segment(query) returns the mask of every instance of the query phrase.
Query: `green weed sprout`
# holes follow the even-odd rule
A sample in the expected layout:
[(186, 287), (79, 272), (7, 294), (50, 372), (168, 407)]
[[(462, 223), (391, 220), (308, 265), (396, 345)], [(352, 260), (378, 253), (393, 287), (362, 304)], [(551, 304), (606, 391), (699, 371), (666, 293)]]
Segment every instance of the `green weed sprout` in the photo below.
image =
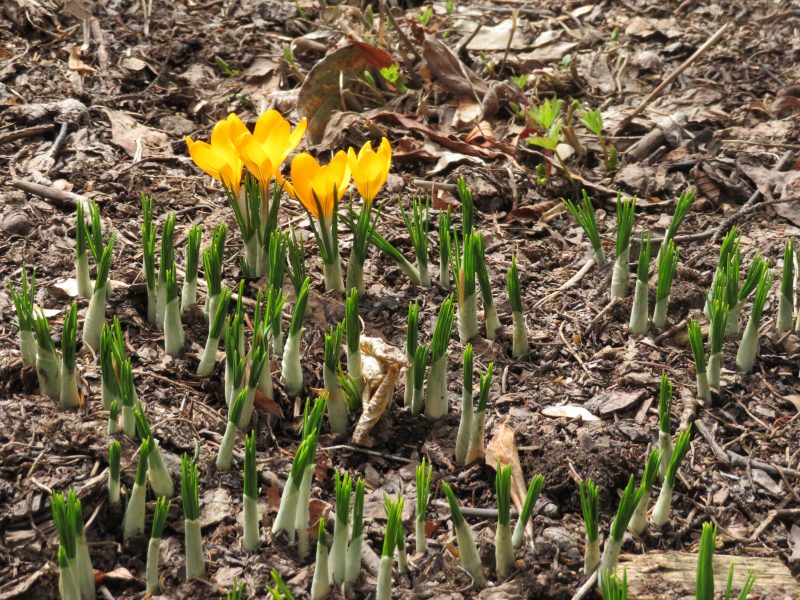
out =
[(202, 235), (202, 224), (195, 224), (190, 229), (187, 236), (187, 244), (185, 264), (185, 275), (181, 293), (180, 309), (183, 314), (193, 305), (197, 303), (197, 288), (198, 268)]
[(343, 333), (343, 322), (331, 327), (325, 335), (325, 348), (323, 370), (323, 378), (325, 391), (328, 395), (328, 416), (331, 429), (337, 436), (342, 437), (346, 436), (348, 423), (348, 412), (341, 389), (336, 376), (339, 370), (339, 366)]
[(759, 325), (768, 293), (772, 284), (773, 276), (768, 266), (761, 273), (757, 286), (750, 315), (739, 345), (736, 358), (736, 364), (742, 372), (750, 372), (752, 368), (759, 350)]
[(512, 313), (513, 334), (512, 335), (512, 355), (516, 358), (521, 358), (529, 353), (529, 344), (525, 322), (521, 297), (519, 277), (516, 260), (516, 256), (512, 256), (512, 260), (511, 265), (507, 274), (507, 283), (509, 303), (511, 307)]
[(8, 283), (8, 291), (14, 305), (17, 318), (17, 324), (19, 332), (20, 344), (23, 366), (28, 367), (35, 366), (37, 349), (34, 331), (35, 297), (35, 271), (32, 271), (29, 280), (26, 266), (23, 262), (20, 291), (16, 291), (12, 285)]
[(582, 202), (576, 205), (569, 199), (562, 200), (570, 213), (583, 230), (589, 239), (593, 249), (595, 261), (598, 267), (603, 267), (606, 263), (606, 259), (602, 247), (599, 233), (595, 217), (595, 211), (590, 199), (585, 190), (582, 190)]
[(51, 334), (49, 322), (42, 312), (35, 312), (33, 324), (37, 344), (36, 367), (40, 392), (44, 395), (55, 399), (60, 397), (61, 390), (60, 379), (60, 361)]
[(260, 511), (258, 505), (258, 477), (256, 457), (256, 448), (255, 431), (251, 431), (251, 433), (245, 436), (245, 447), (243, 471), (243, 547), (245, 551), (251, 552), (256, 550), (260, 542)]
[(480, 286), (484, 309), (484, 318), (486, 325), (486, 335), (487, 339), (492, 340), (496, 339), (497, 332), (501, 327), (493, 297), (486, 259), (484, 238), (483, 234), (477, 233), (475, 234), (476, 272)]
[(156, 594), (159, 590), (159, 581), (158, 572), (160, 556), (160, 548), (161, 540), (170, 508), (171, 503), (166, 497), (162, 496), (156, 500), (153, 518), (150, 540), (148, 546), (146, 565), (146, 592), (150, 594)]
[(617, 151), (613, 144), (609, 145), (607, 140), (603, 134), (604, 125), (601, 110), (588, 110), (580, 112), (580, 122), (597, 137), (600, 144), (605, 168), (610, 171), (616, 169), (617, 165)]
[(691, 436), (691, 425), (689, 425), (686, 430), (678, 434), (673, 453), (670, 459), (657, 501), (651, 515), (651, 522), (655, 527), (660, 528), (667, 522), (669, 515), (674, 486), (678, 471), (688, 449)]
[(408, 364), (405, 375), (404, 401), (404, 405), (409, 408), (412, 406), (412, 402), (414, 390), (415, 372), (415, 364), (414, 360), (417, 349), (419, 345), (419, 302), (415, 300), (409, 304), (407, 321), (406, 340), (406, 359)]
[(642, 485), (638, 489), (634, 487), (634, 477), (631, 475), (619, 503), (616, 515), (612, 523), (609, 536), (605, 544), (599, 567), (599, 582), (601, 590), (604, 582), (610, 573), (615, 573), (624, 534), (634, 513), (644, 494), (645, 489)]
[(456, 533), (460, 560), (462, 566), (472, 577), (477, 587), (481, 588), (486, 585), (486, 579), (471, 529), (464, 517), (454, 493), (449, 485), (443, 482), (442, 487), (447, 499)]
[(656, 292), (656, 301), (653, 314), (653, 325), (657, 328), (663, 328), (666, 324), (670, 294), (679, 256), (679, 252), (675, 245), (673, 240), (670, 240), (665, 249), (660, 253), (659, 257)]
[(146, 493), (148, 458), (151, 446), (151, 439), (147, 438), (141, 442), (134, 483), (123, 518), (123, 541), (135, 536), (144, 534), (145, 521)]
[(77, 325), (77, 303), (73, 302), (63, 322), (61, 343), (62, 355), (60, 375), (60, 399), (63, 408), (73, 408), (79, 405), (79, 396), (76, 372), (76, 347)]
[(450, 273), (449, 264), (451, 241), (450, 242), (451, 222), (451, 217), (450, 210), (448, 207), (447, 211), (443, 211), (438, 214), (439, 250), (439, 284), (446, 290), (450, 290)]
[(308, 300), (310, 283), (310, 279), (307, 275), (303, 281), (298, 292), (289, 327), (287, 339), (284, 349), (281, 366), (282, 377), (287, 395), (294, 397), (300, 395), (303, 390), (303, 375), (300, 354), (300, 343)]
[[(738, 600), (747, 600), (754, 586), (756, 579), (755, 573), (751, 570), (747, 575), (741, 590), (738, 596)], [(730, 600), (733, 596), (733, 585), (734, 563), (731, 562), (728, 573), (726, 588), (724, 596), (724, 600)]]
[(711, 396), (708, 382), (706, 362), (705, 346), (700, 326), (698, 322), (693, 319), (689, 321), (687, 328), (689, 341), (692, 352), (695, 365), (697, 396), (707, 402), (710, 402)]
[(428, 264), (429, 209), (430, 205), (430, 197), (423, 200), (419, 198), (413, 198), (410, 213), (401, 204), (401, 214), (409, 234), (415, 253), (420, 282), (423, 287), (430, 288), (432, 284)]
[(618, 192), (616, 206), (616, 220), (617, 224), (615, 261), (612, 273), (611, 292), (611, 298), (623, 298), (627, 295), (629, 286), (630, 242), (633, 225), (636, 202), (636, 198), (624, 198)]
[(429, 418), (437, 419), (445, 415), (448, 410), (446, 373), (448, 349), (454, 317), (453, 299), (451, 295), (442, 304), (438, 314), (431, 344), (430, 361), (430, 373), (426, 390), (425, 407), (425, 413)]
[(189, 459), (187, 455), (183, 453), (182, 460), (182, 467), (181, 487), (183, 503), (184, 519), (185, 552), (186, 558), (185, 569), (186, 581), (204, 576), (205, 571), (205, 564), (203, 554), (203, 544), (201, 532), (198, 492), (198, 469), (197, 464)]
[(777, 334), (780, 335), (791, 329), (792, 325), (794, 308), (793, 303), (794, 271), (795, 267), (794, 262), (794, 243), (792, 239), (787, 239), (785, 242), (781, 282), (776, 323)]
[(653, 449), (647, 459), (640, 487), (644, 491), (631, 519), (628, 528), (637, 535), (641, 535), (647, 525), (647, 509), (652, 492), (652, 488), (659, 472), (659, 466), (663, 463), (661, 450)]
[(417, 554), (425, 554), (427, 551), (427, 544), (425, 526), (425, 514), (427, 509), (432, 473), (432, 466), (427, 464), (423, 456), (421, 463), (416, 468), (416, 493), (415, 538), (416, 544), (415, 549)]
[(513, 548), (518, 548), (522, 546), (526, 527), (533, 513), (534, 508), (542, 490), (545, 484), (545, 478), (541, 475), (535, 475), (530, 481), (519, 517), (514, 529), (512, 537), (512, 544)]
[(591, 479), (579, 482), (579, 493), (585, 529), (584, 573), (587, 575), (593, 572), (599, 564), (601, 556), (600, 552), (599, 529), (599, 488)]
[(495, 548), (496, 570), (499, 579), (504, 580), (509, 576), (513, 567), (514, 557), (512, 542), (512, 535), (510, 523), (511, 481), (511, 467), (498, 464), (496, 470), (495, 486), (498, 512), (498, 519), (495, 536)]
[(637, 276), (629, 326), (630, 332), (635, 335), (643, 335), (647, 332), (648, 324), (648, 292), (649, 294), (648, 283), (651, 235), (648, 231), (646, 241), (643, 232), (640, 236), (640, 249), (637, 270)]

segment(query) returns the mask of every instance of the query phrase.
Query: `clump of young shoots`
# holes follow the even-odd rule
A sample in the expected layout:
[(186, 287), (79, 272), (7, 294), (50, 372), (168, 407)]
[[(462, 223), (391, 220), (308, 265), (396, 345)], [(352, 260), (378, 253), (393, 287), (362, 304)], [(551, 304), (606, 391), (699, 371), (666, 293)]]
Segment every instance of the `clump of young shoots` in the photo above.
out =
[(425, 554), (427, 551), (427, 546), (425, 526), (425, 514), (427, 509), (432, 473), (432, 466), (426, 464), (426, 460), (423, 456), (421, 463), (416, 468), (416, 503), (415, 526), (415, 550), (417, 554)]
[(505, 580), (512, 570), (514, 558), (510, 520), (511, 480), (511, 467), (497, 464), (495, 485), (498, 513), (498, 519), (495, 536), (495, 554), (497, 575), (500, 580)]
[(459, 506), (458, 502), (451, 488), (448, 484), (443, 482), (442, 487), (447, 499), (456, 533), (460, 560), (462, 567), (472, 576), (476, 586), (483, 588), (486, 584), (486, 580), (481, 562), (470, 526), (466, 521)]
[(166, 303), (164, 317), (164, 336), (165, 350), (167, 354), (174, 357), (180, 355), (182, 352), (185, 341), (185, 337), (182, 322), (177, 290), (176, 271), (171, 269), (166, 272), (165, 281), (166, 294), (165, 299)]
[[(728, 292), (726, 287), (732, 283), (734, 287), (738, 286), (738, 282), (740, 255), (740, 233), (735, 226), (730, 229), (721, 242), (720, 249), (719, 258), (712, 282), (712, 287), (711, 294), (706, 296), (706, 302), (703, 309), (706, 316), (710, 317), (709, 306), (709, 301), (718, 298), (723, 298), (722, 293), (718, 294), (716, 288), (721, 285), (722, 292)], [(726, 272), (731, 267), (735, 267), (735, 281), (731, 282), (726, 282)], [(725, 298), (729, 297), (726, 293)]]
[(707, 368), (707, 377), (708, 383), (712, 388), (719, 389), (720, 385), (720, 375), (723, 359), (723, 345), (729, 309), (728, 305), (724, 299), (714, 299), (709, 307), (711, 312), (709, 342), (710, 350)]
[(446, 211), (440, 212), (438, 216), (439, 246), (439, 284), (446, 290), (450, 290), (450, 271), (449, 264), (451, 241), (450, 242), (451, 222), (451, 215), (449, 207)]
[(493, 299), (488, 269), (486, 261), (485, 246), (484, 236), (479, 233), (475, 233), (476, 271), (481, 291), (484, 308), (484, 318), (486, 325), (486, 337), (490, 340), (494, 340), (501, 325), (497, 313), (496, 307)]
[(119, 375), (118, 379), (120, 398), (122, 405), (121, 413), (122, 429), (124, 434), (131, 438), (135, 438), (136, 434), (135, 407), (137, 397), (133, 381), (132, 367), (129, 359), (122, 357), (118, 363), (119, 367)]
[(289, 541), (294, 542), (296, 528), (295, 524), (298, 507), (302, 508), (299, 502), (300, 490), (307, 467), (310, 463), (312, 447), (316, 445), (316, 432), (312, 432), (306, 436), (297, 448), (290, 473), (282, 493), (279, 509), (272, 528), (272, 533), (276, 534), (280, 531), (284, 531)]
[(675, 246), (674, 241), (670, 240), (664, 250), (660, 253), (657, 268), (657, 276), (656, 299), (653, 315), (653, 325), (657, 328), (663, 328), (666, 324), (671, 288), (679, 257), (679, 251)]
[(247, 380), (245, 399), (238, 422), (239, 429), (246, 430), (251, 420), (254, 407), (255, 397), (261, 378), (262, 373), (267, 367), (268, 358), (266, 350), (267, 346), (267, 339), (264, 337), (254, 337), (254, 344), (250, 352), (250, 368)]
[(406, 338), (406, 359), (408, 364), (405, 375), (404, 405), (409, 408), (412, 406), (412, 402), (414, 390), (415, 374), (415, 364), (414, 360), (419, 343), (419, 303), (415, 300), (409, 304), (408, 312)]
[(330, 575), (328, 566), (329, 558), (328, 549), (326, 543), (325, 519), (320, 519), (318, 527), (317, 544), (314, 574), (313, 574), (310, 597), (314, 600), (319, 600), (328, 596), (330, 592)]
[(689, 340), (694, 360), (696, 375), (697, 396), (707, 402), (710, 402), (711, 396), (708, 382), (706, 362), (705, 346), (700, 326), (698, 322), (692, 319), (689, 322), (687, 327)]
[(324, 388), (328, 396), (328, 416), (331, 429), (337, 436), (342, 437), (346, 436), (348, 423), (348, 410), (339, 384), (336, 376), (339, 370), (339, 366), (343, 333), (343, 322), (331, 327), (329, 332), (325, 334), (325, 343), (323, 373)]
[(78, 295), (83, 298), (90, 298), (92, 294), (93, 290), (89, 272), (88, 255), (89, 245), (87, 227), (84, 214), (84, 202), (77, 202), (75, 228), (76, 242), (76, 255), (75, 259), (76, 269), (76, 278), (78, 291)]
[(109, 502), (112, 505), (117, 505), (120, 501), (120, 483), (121, 461), (121, 445), (119, 441), (113, 440), (109, 447), (109, 469), (107, 487)]
[(794, 305), (793, 304), (794, 271), (795, 267), (794, 262), (794, 243), (792, 239), (785, 240), (782, 274), (776, 322), (777, 335), (781, 335), (791, 329), (792, 325)]
[(663, 464), (662, 455), (659, 449), (654, 449), (650, 454), (646, 463), (640, 488), (644, 491), (629, 524), (629, 530), (633, 532), (637, 535), (641, 535), (647, 525), (647, 510), (652, 491), (653, 484), (659, 472), (659, 466)]
[(297, 236), (292, 228), (286, 236), (285, 243), (288, 260), (288, 274), (294, 288), (296, 294), (299, 294), (303, 284), (307, 276), (307, 271), (305, 263), (304, 245), (302, 239)]
[(271, 572), (271, 577), (274, 583), (274, 587), (267, 585), (266, 590), (270, 595), (273, 600), (295, 600), (279, 573), (274, 568)]
[(60, 379), (60, 363), (51, 334), (49, 322), (42, 312), (34, 313), (34, 319), (33, 323), (37, 345), (36, 362), (36, 368), (40, 391), (44, 395), (55, 399), (60, 397), (61, 390)]
[(141, 196), (141, 204), (143, 220), (141, 230), (142, 252), (142, 264), (147, 290), (147, 321), (152, 325), (156, 325), (157, 297), (157, 282), (155, 272), (155, 229), (153, 226), (153, 212), (154, 198), (143, 193)]
[(228, 407), (241, 390), (244, 385), (244, 380), (247, 362), (245, 358), (239, 350), (238, 345), (239, 332), (242, 326), (240, 320), (236, 317), (226, 319), (225, 336), (225, 353), (226, 357), (225, 370), (225, 399)]
[(29, 281), (26, 266), (23, 262), (21, 284), (19, 294), (9, 283), (8, 288), (10, 296), (14, 305), (17, 318), (23, 367), (35, 366), (37, 349), (34, 331), (35, 299), (35, 272), (31, 273)]
[(167, 306), (167, 277), (168, 271), (175, 271), (174, 235), (176, 223), (176, 214), (173, 212), (167, 215), (163, 224), (161, 242), (161, 251), (159, 259), (159, 267), (157, 281), (156, 326), (160, 329), (164, 328), (166, 310)]
[(539, 496), (545, 484), (545, 478), (541, 475), (535, 475), (531, 480), (527, 490), (525, 499), (512, 535), (512, 544), (513, 548), (517, 548), (521, 547), (524, 539), (525, 530), (530, 519)]
[(180, 308), (182, 313), (186, 312), (189, 307), (197, 303), (197, 288), (198, 268), (202, 235), (202, 225), (196, 224), (190, 228), (187, 237), (187, 244), (185, 266), (185, 275), (183, 285), (181, 291), (181, 299)]
[(655, 527), (660, 528), (667, 522), (669, 515), (674, 485), (678, 470), (688, 450), (691, 437), (691, 424), (689, 427), (677, 436), (673, 453), (668, 465), (658, 498), (651, 515), (651, 522)]
[(352, 525), (350, 539), (347, 550), (345, 581), (348, 585), (352, 585), (357, 579), (361, 571), (361, 555), (364, 536), (363, 521), (365, 483), (363, 478), (359, 478), (356, 482), (352, 514)]
[(751, 371), (759, 349), (759, 324), (766, 299), (772, 284), (773, 275), (767, 266), (761, 273), (757, 286), (750, 315), (739, 345), (735, 362), (742, 372), (747, 372)]
[(98, 351), (101, 332), (105, 317), (105, 306), (108, 289), (108, 278), (116, 236), (112, 235), (107, 245), (103, 248), (98, 249), (98, 255), (95, 285), (85, 317), (82, 336), (83, 341), (96, 352)]
[(309, 551), (309, 533), (310, 513), (309, 506), (311, 498), (311, 486), (314, 473), (318, 440), (322, 422), (327, 406), (327, 401), (324, 397), (317, 397), (312, 408), (308, 399), (304, 408), (302, 431), (302, 439), (308, 439), (308, 451), (297, 498), (297, 505), (301, 508), (295, 511), (294, 518), (294, 527), (298, 535), (298, 554), (301, 560), (305, 560)]
[(60, 375), (60, 399), (63, 408), (72, 408), (79, 405), (79, 397), (75, 367), (76, 359), (77, 311), (77, 303), (73, 302), (70, 310), (67, 314), (63, 323), (61, 343), (62, 355)]
[(698, 600), (714, 600), (715, 596), (715, 585), (713, 567), (713, 556), (715, 548), (717, 529), (715, 525), (709, 521), (703, 524), (698, 556), (696, 574), (696, 585), (695, 598)]
[(425, 408), (426, 417), (437, 419), (445, 415), (448, 410), (447, 387), (446, 375), (448, 348), (454, 317), (453, 301), (451, 295), (442, 303), (437, 318), (431, 343), (430, 362), (430, 372), (426, 391)]
[(95, 597), (95, 586), (94, 575), (85, 534), (85, 528), (81, 503), (74, 490), (69, 490), (66, 497), (54, 491), (51, 496), (51, 508), (54, 522), (60, 543), (59, 558), (60, 579), (59, 585), (63, 599), (85, 600)]
[(159, 590), (159, 581), (158, 572), (160, 557), (160, 548), (161, 540), (170, 508), (171, 503), (166, 497), (162, 496), (157, 499), (155, 505), (150, 540), (148, 546), (146, 566), (146, 593), (151, 594), (156, 594)]
[(579, 493), (585, 528), (584, 573), (587, 575), (593, 572), (597, 567), (600, 562), (599, 515), (599, 488), (590, 478), (585, 481), (579, 481)]
[(455, 448), (455, 459), (457, 464), (462, 466), (466, 464), (467, 451), (469, 446), (472, 427), (473, 413), (474, 411), (473, 402), (474, 353), (472, 344), (466, 344), (463, 355), (462, 384), (462, 403), (460, 419)]
[(624, 198), (618, 192), (616, 206), (616, 218), (617, 226), (615, 262), (612, 273), (611, 292), (611, 298), (623, 298), (627, 295), (629, 286), (630, 242), (634, 218), (636, 199)]
[(392, 584), (392, 567), (394, 555), (394, 551), (398, 544), (398, 540), (402, 532), (402, 510), (405, 498), (401, 495), (396, 501), (392, 501), (384, 495), (384, 501), (387, 518), (387, 522), (379, 568), (376, 591), (376, 600), (390, 600)]
[(144, 439), (141, 444), (139, 454), (134, 482), (129, 500), (123, 517), (123, 542), (131, 537), (144, 534), (145, 528), (145, 509), (148, 461), (151, 445), (151, 439)]
[(601, 590), (601, 594), (604, 600), (628, 600), (627, 567), (623, 571), (623, 576), (621, 580), (615, 573), (608, 574), (603, 580)]
[(411, 408), (412, 414), (417, 415), (421, 413), (424, 405), (424, 379), (430, 353), (430, 345), (425, 344), (417, 347), (414, 356), (412, 365), (414, 376), (412, 398)]
[(333, 540), (329, 557), (329, 571), (334, 585), (338, 586), (345, 582), (347, 550), (347, 542), (350, 512), (350, 503), (352, 496), (353, 481), (346, 472), (342, 477), (337, 470), (335, 476), (335, 516)]
[(451, 258), (453, 269), (453, 276), (456, 282), (458, 303), (457, 317), (460, 342), (465, 343), (477, 336), (479, 331), (477, 319), (477, 299), (475, 286), (477, 254), (475, 247), (476, 235), (464, 233), (463, 248), (459, 245), (458, 235), (454, 235), (453, 254)]
[(239, 424), (246, 401), (248, 390), (245, 388), (240, 391), (233, 401), (229, 408), (228, 419), (222, 441), (219, 447), (218, 454), (216, 461), (216, 468), (221, 471), (227, 471), (231, 467), (233, 448), (236, 441), (239, 430)]
[(243, 547), (245, 551), (251, 552), (256, 550), (260, 542), (260, 513), (258, 505), (258, 478), (256, 456), (255, 430), (249, 434), (245, 436), (245, 446), (243, 472)]
[(599, 233), (595, 217), (595, 211), (590, 199), (586, 191), (582, 189), (582, 202), (576, 205), (569, 199), (564, 199), (563, 202), (570, 213), (584, 231), (591, 243), (594, 254), (595, 261), (598, 267), (603, 267), (606, 263), (606, 259), (602, 247)]
[(185, 573), (187, 581), (203, 576), (205, 572), (205, 566), (200, 521), (200, 511), (198, 495), (198, 465), (189, 459), (187, 455), (183, 453), (181, 469), (182, 474), (181, 481), (181, 487), (183, 503), (184, 519), (185, 551)]
[(429, 210), (430, 204), (429, 196), (424, 202), (419, 198), (413, 198), (410, 214), (401, 205), (402, 216), (410, 237), (415, 252), (420, 283), (424, 288), (430, 288), (432, 284), (429, 272), (428, 263)]
[(643, 232), (640, 236), (640, 247), (634, 296), (629, 324), (629, 329), (632, 334), (637, 335), (643, 335), (647, 332), (648, 324), (648, 315), (649, 311), (648, 304), (648, 284), (650, 249), (650, 233), (648, 232), (646, 240)]
[(674, 239), (681, 224), (696, 198), (697, 194), (697, 189), (693, 188), (686, 188), (681, 194), (676, 204), (676, 207), (669, 225), (664, 233), (656, 260), (658, 265), (661, 255), (665, 250), (670, 241)]
[(347, 368), (349, 376), (353, 380), (360, 391), (363, 390), (364, 381), (362, 373), (360, 344), (361, 328), (359, 316), (359, 292), (354, 288), (352, 288), (346, 298), (345, 305), (345, 321), (347, 349), (346, 350)]
[(199, 363), (196, 374), (203, 377), (210, 375), (215, 367), (218, 348), (229, 306), (231, 295), (230, 291), (226, 287), (221, 291), (214, 315), (210, 316), (208, 334), (204, 350)]
[(757, 287), (764, 273), (768, 271), (769, 265), (767, 260), (757, 253), (746, 273), (744, 282), (738, 289), (738, 293), (735, 299), (735, 304), (731, 304), (730, 314), (727, 324), (726, 333), (731, 335), (739, 333), (739, 320), (745, 302), (750, 295)]
[(253, 345), (263, 347), (265, 358), (264, 365), (261, 371), (256, 388), (270, 400), (274, 398), (274, 391), (272, 379), (271, 368), (268, 357), (270, 336), (274, 339), (275, 329), (280, 327), (281, 311), (286, 298), (280, 288), (270, 286), (265, 299), (263, 294), (263, 290), (259, 291), (256, 303), (256, 309), (253, 322)]
[(109, 414), (107, 432), (109, 436), (113, 436), (119, 434), (119, 426), (118, 422), (120, 410), (119, 402), (115, 399), (111, 401), (109, 408)]
[(466, 464), (470, 464), (476, 461), (483, 461), (485, 454), (484, 444), (485, 432), (485, 417), (493, 373), (494, 363), (489, 363), (486, 373), (479, 377), (479, 395), (478, 404), (471, 420), (469, 440), (465, 461)]
[(150, 444), (148, 458), (148, 479), (155, 496), (162, 496), (171, 497), (174, 493), (174, 485), (170, 474), (163, 460), (158, 441), (153, 437), (152, 432), (141, 402), (137, 400), (134, 410), (134, 416), (136, 423), (136, 429), (140, 439), (144, 440), (150, 438)]
[(516, 256), (512, 256), (512, 261), (507, 276), (507, 282), (509, 302), (512, 310), (513, 338), (512, 336), (512, 357), (519, 358), (529, 354), (529, 345), (522, 304), (518, 271), (516, 261)]
[(303, 390), (303, 375), (300, 357), (300, 340), (302, 336), (303, 326), (308, 300), (310, 278), (306, 276), (303, 281), (297, 294), (297, 299), (293, 311), (282, 359), (282, 377), (287, 395), (291, 397), (300, 395)]
[(212, 238), (208, 247), (204, 249), (203, 256), (204, 274), (207, 286), (207, 295), (205, 305), (205, 311), (206, 317), (210, 320), (216, 311), (216, 306), (219, 300), (222, 289), (222, 266), (224, 259), (224, 253), (225, 241), (227, 233), (227, 227), (223, 222), (213, 229)]
[(641, 500), (645, 491), (644, 487), (634, 488), (634, 477), (631, 475), (619, 503), (617, 513), (611, 525), (609, 536), (606, 540), (599, 567), (599, 582), (601, 589), (604, 580), (611, 573), (615, 573), (624, 534), (635, 511)]
[(673, 387), (665, 372), (662, 371), (659, 389), (659, 400), (658, 404), (659, 422), (659, 447), (661, 459), (659, 470), (659, 478), (663, 481), (672, 453), (671, 428), (670, 420), (673, 397)]
[(98, 360), (100, 364), (101, 376), (101, 402), (103, 410), (109, 410), (112, 402), (121, 396), (119, 387), (118, 372), (120, 362), (125, 356), (125, 349), (119, 319), (115, 316), (113, 323), (109, 325), (104, 323), (101, 332)]

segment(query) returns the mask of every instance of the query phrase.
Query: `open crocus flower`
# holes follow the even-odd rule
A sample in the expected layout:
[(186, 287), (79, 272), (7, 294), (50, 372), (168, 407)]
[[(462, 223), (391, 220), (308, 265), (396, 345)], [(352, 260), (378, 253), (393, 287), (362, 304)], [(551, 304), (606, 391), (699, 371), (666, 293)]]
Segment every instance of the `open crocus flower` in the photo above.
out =
[(383, 137), (377, 152), (372, 149), (371, 143), (367, 141), (359, 151), (357, 155), (352, 147), (348, 149), (348, 161), (357, 189), (365, 202), (371, 203), (387, 179), (391, 163), (392, 150), (389, 141)]
[(307, 121), (304, 117), (292, 131), (288, 121), (278, 112), (274, 110), (270, 110), (263, 113), (257, 121), (253, 133), (246, 131), (236, 139), (236, 147), (240, 157), (251, 172), (261, 183), (265, 189), (272, 178), (277, 175), (281, 165), (292, 151), (298, 146), (306, 130)]
[(194, 141), (190, 136), (186, 136), (186, 143), (193, 162), (202, 170), (220, 182), (228, 189), (237, 194), (241, 184), (243, 163), (236, 149), (235, 141), (243, 134), (248, 132), (247, 128), (238, 116), (232, 113), (225, 119), (217, 123), (212, 130), (210, 144), (202, 141)]

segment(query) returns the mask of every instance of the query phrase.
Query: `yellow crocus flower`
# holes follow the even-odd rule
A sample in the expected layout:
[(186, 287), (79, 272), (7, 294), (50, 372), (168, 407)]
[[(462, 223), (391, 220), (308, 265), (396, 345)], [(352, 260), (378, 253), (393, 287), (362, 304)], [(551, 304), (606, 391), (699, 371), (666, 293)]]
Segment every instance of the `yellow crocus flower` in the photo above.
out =
[(241, 184), (243, 163), (236, 149), (235, 141), (243, 134), (248, 132), (247, 128), (238, 116), (232, 113), (227, 118), (216, 123), (211, 134), (210, 144), (202, 141), (194, 141), (190, 136), (186, 136), (186, 142), (192, 160), (199, 168), (231, 190), (235, 193), (239, 191)]
[[(301, 153), (294, 157), (291, 164), (291, 184), (284, 181), (284, 186), (289, 193), (302, 203), (309, 212), (320, 221), (330, 225), (335, 203), (342, 197), (350, 183), (350, 171), (347, 154), (343, 151), (339, 151), (327, 165), (322, 166), (310, 154)], [(318, 208), (318, 203), (321, 209), (322, 215)]]
[(296, 148), (302, 139), (307, 127), (307, 121), (304, 117), (292, 131), (290, 124), (278, 111), (268, 110), (259, 117), (252, 134), (246, 130), (236, 140), (236, 147), (241, 159), (254, 176), (266, 187), (271, 179), (278, 174), (281, 165), (292, 151)]
[(372, 149), (371, 143), (367, 141), (359, 151), (357, 155), (352, 147), (348, 149), (348, 161), (357, 189), (366, 203), (370, 204), (385, 183), (387, 179), (391, 163), (392, 150), (389, 141), (383, 137), (377, 152)]

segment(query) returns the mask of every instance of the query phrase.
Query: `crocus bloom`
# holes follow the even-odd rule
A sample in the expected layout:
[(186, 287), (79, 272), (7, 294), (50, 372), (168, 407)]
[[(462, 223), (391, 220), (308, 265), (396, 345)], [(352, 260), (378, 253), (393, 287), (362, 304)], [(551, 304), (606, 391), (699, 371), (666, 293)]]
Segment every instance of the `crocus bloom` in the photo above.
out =
[(302, 152), (293, 158), (291, 166), (291, 185), (286, 182), (285, 186), (290, 194), (300, 201), (309, 212), (320, 221), (329, 224), (334, 210), (334, 201), (341, 199), (350, 183), (350, 168), (348, 164), (348, 158), (344, 151), (339, 151), (327, 165), (322, 166), (310, 155)]
[(202, 141), (195, 142), (190, 136), (186, 136), (186, 143), (193, 162), (202, 170), (220, 182), (235, 193), (240, 189), (243, 163), (237, 152), (235, 141), (243, 134), (248, 132), (247, 128), (238, 116), (232, 113), (225, 119), (217, 123), (212, 130), (210, 144)]
[(306, 130), (307, 121), (304, 117), (292, 131), (289, 123), (278, 111), (268, 110), (259, 117), (252, 134), (246, 130), (235, 140), (237, 149), (240, 157), (252, 174), (266, 187), (271, 179), (278, 173), (281, 165), (292, 151), (298, 146)]
[(352, 147), (348, 149), (348, 161), (357, 189), (366, 203), (371, 203), (387, 179), (391, 163), (392, 150), (389, 141), (383, 137), (377, 152), (372, 149), (371, 143), (367, 141), (359, 151), (357, 155)]

